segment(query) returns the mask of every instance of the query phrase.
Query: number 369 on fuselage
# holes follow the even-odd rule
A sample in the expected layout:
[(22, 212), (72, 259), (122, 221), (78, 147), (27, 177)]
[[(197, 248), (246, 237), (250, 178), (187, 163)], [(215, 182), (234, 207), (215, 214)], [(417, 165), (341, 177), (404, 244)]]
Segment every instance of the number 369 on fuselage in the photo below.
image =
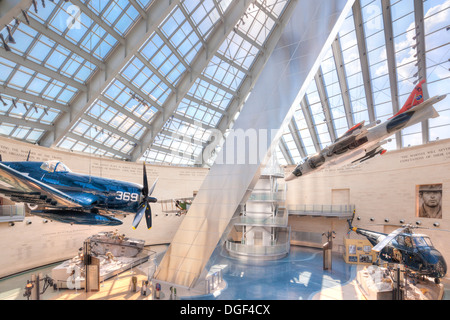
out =
[[(148, 189), (144, 164), (144, 186), (139, 184), (77, 173), (74, 173), (60, 161), (53, 160), (44, 162), (25, 161), (21, 162), (0, 162), (0, 193), (8, 197), (13, 201), (26, 203), (44, 207), (45, 211), (32, 211), (31, 213), (45, 217), (50, 217), (62, 222), (81, 224), (93, 224), (114, 225), (121, 224), (121, 221), (106, 215), (114, 214), (138, 213), (143, 205), (148, 206), (148, 203), (157, 202), (156, 198), (150, 197), (151, 193)], [(147, 223), (151, 228), (151, 217), (147, 216)], [(140, 222), (136, 221), (134, 228)]]

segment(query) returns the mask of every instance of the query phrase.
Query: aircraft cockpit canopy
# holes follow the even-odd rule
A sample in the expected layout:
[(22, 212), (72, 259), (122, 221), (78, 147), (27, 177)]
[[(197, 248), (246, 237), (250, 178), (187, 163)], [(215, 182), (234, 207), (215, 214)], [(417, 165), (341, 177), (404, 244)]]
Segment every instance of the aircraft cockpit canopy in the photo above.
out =
[(413, 239), (414, 243), (416, 247), (433, 247), (433, 245), (429, 237), (423, 236), (414, 236)]
[(425, 247), (433, 247), (433, 245), (429, 237), (421, 235), (399, 235), (396, 240), (397, 240), (397, 243), (403, 246), (410, 247), (418, 247), (416, 248)]
[(43, 163), (40, 168), (50, 173), (57, 172), (71, 172), (71, 171), (66, 165), (61, 162), (57, 160), (50, 160)]

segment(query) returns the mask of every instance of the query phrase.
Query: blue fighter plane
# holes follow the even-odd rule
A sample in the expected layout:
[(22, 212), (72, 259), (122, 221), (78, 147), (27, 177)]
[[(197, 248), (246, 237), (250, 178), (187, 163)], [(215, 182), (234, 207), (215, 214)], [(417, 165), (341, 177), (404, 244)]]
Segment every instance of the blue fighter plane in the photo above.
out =
[(42, 162), (25, 161), (21, 162), (0, 162), (0, 193), (15, 202), (22, 202), (39, 208), (39, 210), (31, 210), (32, 214), (45, 218), (65, 223), (87, 225), (99, 225), (110, 226), (119, 225), (123, 222), (113, 216), (119, 214), (135, 214), (132, 226), (135, 230), (144, 215), (149, 230), (152, 226), (152, 216), (150, 204), (158, 201), (151, 195), (156, 185), (157, 179), (149, 190), (148, 185), (145, 164), (143, 170), (143, 186), (133, 183), (75, 173), (61, 162), (56, 160)]

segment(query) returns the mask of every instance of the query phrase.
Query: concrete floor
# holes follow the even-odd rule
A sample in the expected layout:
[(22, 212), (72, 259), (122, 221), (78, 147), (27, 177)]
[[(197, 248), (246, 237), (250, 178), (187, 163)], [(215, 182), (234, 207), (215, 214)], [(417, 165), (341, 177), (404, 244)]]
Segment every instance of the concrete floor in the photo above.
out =
[[(223, 281), (216, 290), (210, 294), (204, 295), (199, 295), (196, 290), (177, 288), (177, 298), (181, 300), (365, 300), (356, 282), (356, 273), (362, 266), (350, 265), (345, 263), (341, 255), (333, 252), (332, 270), (323, 270), (322, 250), (297, 246), (291, 246), (291, 253), (286, 257), (279, 260), (260, 263), (247, 263), (228, 256), (223, 250), (217, 250), (211, 259), (214, 269), (222, 269)], [(100, 291), (87, 293), (82, 290), (54, 289), (49, 287), (40, 299), (44, 300), (144, 300), (153, 299), (150, 289), (147, 296), (140, 295), (141, 281), (146, 279), (148, 267), (143, 265), (135, 267), (101, 283)], [(51, 271), (58, 263), (15, 275), (7, 278), (0, 279), (0, 300), (27, 300), (23, 295), (26, 282), (31, 278), (31, 274), (46, 274), (51, 275)], [(170, 292), (168, 284), (161, 283), (161, 300), (170, 300)], [(443, 281), (445, 293), (444, 299), (450, 299), (450, 279), (446, 278)], [(131, 292), (131, 277), (135, 275), (138, 279), (138, 292)], [(160, 246), (156, 249), (159, 253), (159, 261), (168, 246)]]

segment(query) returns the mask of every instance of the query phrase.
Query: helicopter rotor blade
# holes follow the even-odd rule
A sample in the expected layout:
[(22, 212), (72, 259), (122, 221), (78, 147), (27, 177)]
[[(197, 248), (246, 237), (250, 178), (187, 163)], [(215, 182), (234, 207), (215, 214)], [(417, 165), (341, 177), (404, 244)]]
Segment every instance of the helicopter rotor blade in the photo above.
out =
[(377, 245), (372, 248), (373, 251), (378, 252), (379, 252), (393, 239), (406, 229), (407, 229), (406, 227), (402, 227), (395, 230), (380, 241)]

